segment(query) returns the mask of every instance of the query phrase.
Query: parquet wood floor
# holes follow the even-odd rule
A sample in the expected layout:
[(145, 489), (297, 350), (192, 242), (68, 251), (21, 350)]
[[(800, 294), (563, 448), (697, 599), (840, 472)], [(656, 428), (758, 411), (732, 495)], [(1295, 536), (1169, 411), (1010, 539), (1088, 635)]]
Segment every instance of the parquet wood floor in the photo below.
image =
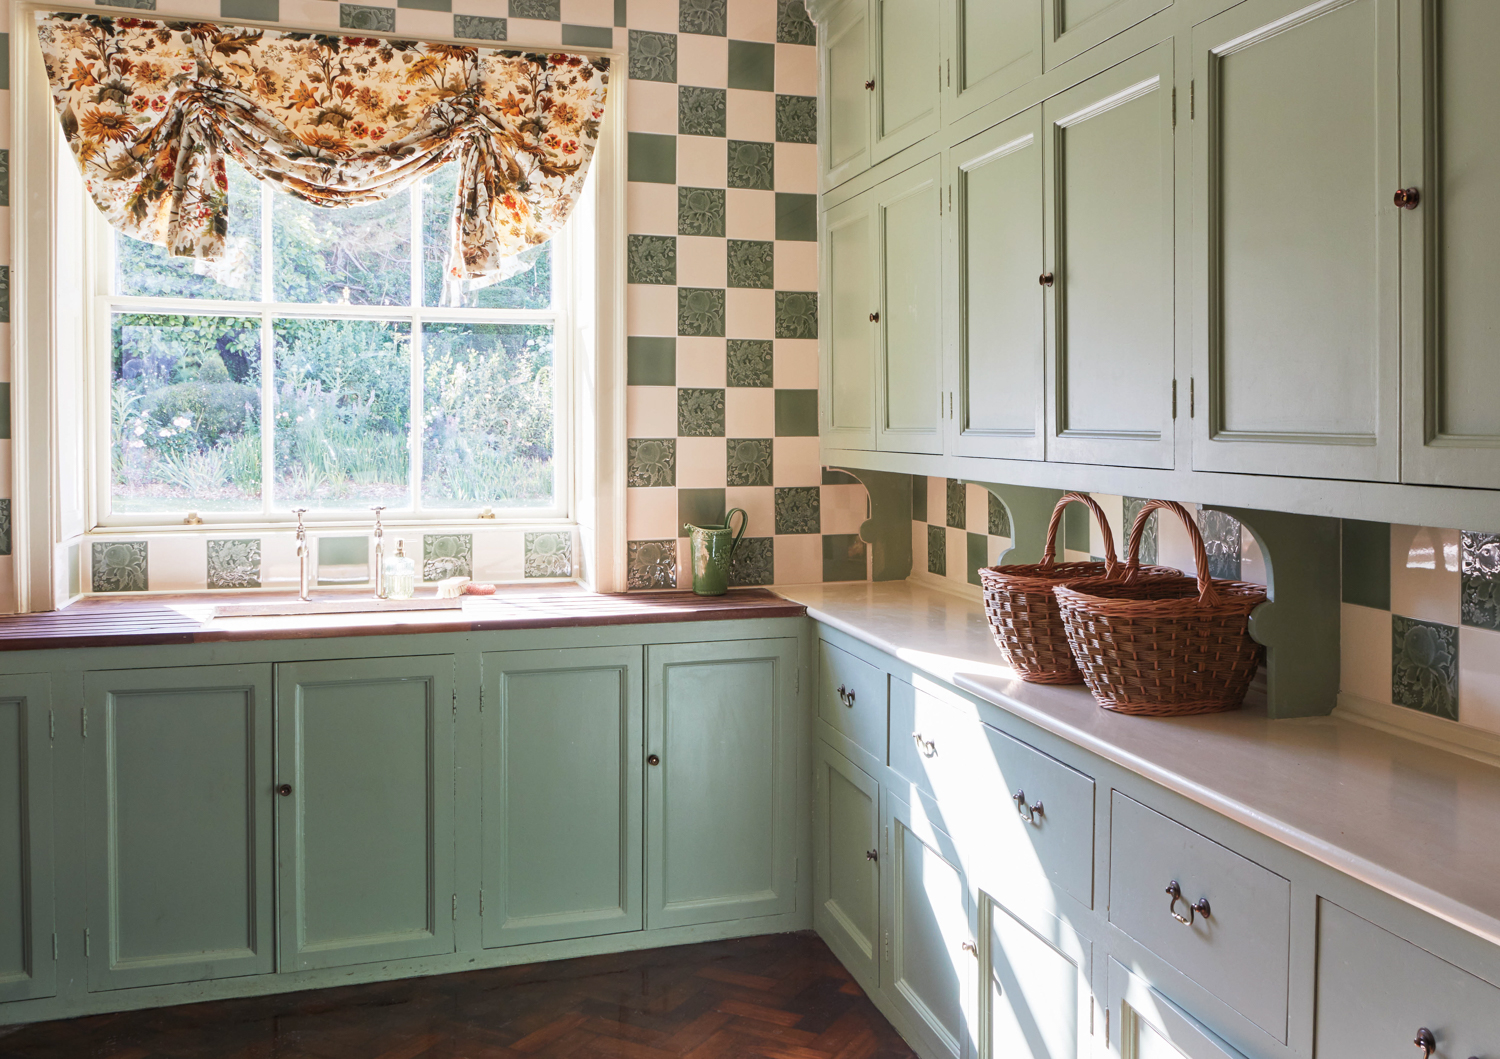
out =
[(914, 1055), (817, 936), (800, 932), (379, 983), (86, 1017), (0, 1030), (2, 1059), (912, 1059)]

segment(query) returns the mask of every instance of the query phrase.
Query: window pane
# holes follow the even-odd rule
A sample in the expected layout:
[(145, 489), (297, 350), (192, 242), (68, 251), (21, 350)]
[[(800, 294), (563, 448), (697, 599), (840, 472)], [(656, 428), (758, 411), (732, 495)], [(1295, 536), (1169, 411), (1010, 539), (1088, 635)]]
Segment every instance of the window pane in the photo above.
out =
[(181, 511), (254, 511), (260, 508), (261, 457), (259, 320), (253, 318), (116, 313), (112, 318), (111, 401), (112, 510), (117, 513)]
[(115, 250), (114, 291), (120, 295), (158, 297), (199, 298), (260, 301), (261, 295), (261, 204), (259, 183), (237, 164), (227, 161), (229, 208), (229, 224), (224, 257), (213, 262), (170, 256), (165, 247), (139, 241), (112, 230)]
[(275, 371), (274, 388), (275, 503), (278, 508), (363, 509), (375, 504), (409, 508), (410, 325), (400, 321), (279, 319), (273, 322)]
[(424, 329), (423, 505), (436, 508), (492, 505), (512, 507), (549, 506), (554, 498), (553, 330), (551, 325), (451, 324), (427, 324)]
[(513, 309), (544, 309), (550, 307), (552, 299), (552, 247), (550, 242), (527, 252), (536, 259), (534, 265), (503, 282), (475, 288), (472, 284), (466, 284), (445, 301), (444, 280), (451, 238), (451, 218), (456, 191), (458, 166), (452, 162), (424, 180), (422, 185), (423, 219), (423, 274), (424, 304), (428, 306), (452, 305), (461, 307)]
[(410, 191), (405, 191), (384, 201), (350, 208), (327, 208), (313, 205), (281, 192), (272, 196), (273, 252), (273, 297), (278, 301), (317, 304), (409, 305), (411, 293), (411, 246)]

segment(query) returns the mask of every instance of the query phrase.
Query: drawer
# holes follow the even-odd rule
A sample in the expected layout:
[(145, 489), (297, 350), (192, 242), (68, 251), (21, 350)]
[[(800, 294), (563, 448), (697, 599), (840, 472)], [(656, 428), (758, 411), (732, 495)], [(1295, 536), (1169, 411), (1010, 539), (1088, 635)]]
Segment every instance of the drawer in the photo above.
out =
[[(892, 677), (890, 705), (890, 766), (905, 779), (942, 803), (946, 820), (948, 810), (957, 810), (968, 791), (964, 790), (966, 740), (964, 736), (965, 719), (957, 708), (928, 692)], [(955, 822), (945, 825), (957, 838), (959, 829)], [(971, 727), (979, 727), (976, 719)]]
[(1422, 1056), (1411, 1045), (1425, 1027), (1436, 1043), (1432, 1059), (1464, 1059), (1469, 1056), (1494, 1056), (1500, 1048), (1500, 989), (1326, 900), (1319, 900), (1316, 1033), (1315, 1052), (1319, 1059), (1369, 1059), (1381, 1056)]
[[(1111, 846), (1109, 918), (1112, 923), (1279, 1041), (1286, 1041), (1289, 962), (1290, 887), (1286, 879), (1115, 790), (1111, 800)], [(1182, 898), (1174, 901), (1167, 891), (1175, 882)], [(1189, 907), (1206, 900), (1207, 916)]]
[(887, 675), (880, 669), (824, 641), (820, 641), (820, 653), (818, 710), (820, 718), (832, 728), (872, 755), (882, 764), (887, 760)]

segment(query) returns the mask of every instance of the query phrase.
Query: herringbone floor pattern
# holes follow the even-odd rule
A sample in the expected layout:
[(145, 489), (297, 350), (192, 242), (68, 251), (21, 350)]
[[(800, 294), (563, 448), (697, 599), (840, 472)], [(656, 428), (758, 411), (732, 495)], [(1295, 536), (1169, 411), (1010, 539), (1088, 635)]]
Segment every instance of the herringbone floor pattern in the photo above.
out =
[(273, 996), (212, 1002), (35, 1024), (0, 1033), (2, 1059), (899, 1059), (913, 1054), (815, 934), (776, 935)]

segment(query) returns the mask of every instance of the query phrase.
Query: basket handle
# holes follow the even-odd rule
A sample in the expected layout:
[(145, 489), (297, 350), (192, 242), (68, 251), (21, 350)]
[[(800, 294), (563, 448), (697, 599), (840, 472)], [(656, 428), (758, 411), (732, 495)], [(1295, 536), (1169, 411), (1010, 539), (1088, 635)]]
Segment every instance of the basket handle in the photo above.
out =
[(1148, 500), (1137, 514), (1129, 539), (1127, 571), (1124, 579), (1127, 584), (1134, 580), (1139, 569), (1139, 553), (1147, 521), (1152, 513), (1158, 510), (1166, 510), (1176, 515), (1186, 527), (1194, 552), (1194, 558), (1201, 605), (1214, 605), (1221, 601), (1219, 595), (1213, 586), (1208, 571), (1208, 559), (1203, 541), (1193, 516), (1178, 502), (1161, 500)]
[(1076, 492), (1067, 492), (1058, 500), (1049, 522), (1042, 567), (1055, 566), (1056, 540), (1066, 506), (1074, 502), (1082, 503), (1091, 511), (1102, 531), (1105, 549), (1106, 577), (1112, 577), (1119, 564), (1113, 541), (1112, 531), (1103, 510), (1089, 495)]

